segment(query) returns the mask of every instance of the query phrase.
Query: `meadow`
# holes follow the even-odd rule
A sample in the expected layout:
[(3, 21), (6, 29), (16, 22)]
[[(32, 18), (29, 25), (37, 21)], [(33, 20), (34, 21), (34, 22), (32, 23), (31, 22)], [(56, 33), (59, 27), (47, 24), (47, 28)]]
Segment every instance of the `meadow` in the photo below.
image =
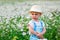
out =
[[(43, 20), (45, 24), (45, 27), (46, 27), (46, 33), (44, 35), (45, 38), (47, 38), (48, 40), (60, 40), (60, 11), (59, 11), (60, 9), (59, 8), (60, 8), (59, 4), (60, 2), (56, 2), (56, 5), (55, 2), (52, 2), (50, 3), (50, 2), (41, 2), (41, 3), (36, 3), (39, 2), (38, 0), (37, 2), (35, 1), (35, 2), (32, 2), (32, 1), (31, 2), (29, 1), (29, 2), (23, 2), (24, 0), (22, 1), (20, 0), (20, 3), (19, 2), (17, 3), (14, 0), (12, 0), (12, 2), (9, 1), (9, 2), (6, 0), (6, 1), (2, 0), (2, 2), (0, 1), (0, 40), (29, 40), (29, 37), (30, 37), (29, 30), (28, 30), (28, 26), (27, 25), (28, 23), (32, 19), (30, 17), (28, 14), (29, 9), (32, 5), (37, 4), (39, 5), (42, 6), (42, 4), (44, 4), (44, 6), (46, 6), (45, 9), (42, 10), (46, 11), (44, 12), (45, 14), (40, 17), (39, 20)], [(50, 9), (49, 6), (50, 6)], [(47, 6), (47, 5), (49, 5)], [(51, 8), (51, 7), (53, 7)], [(55, 9), (55, 8), (57, 8)], [(21, 3), (22, 2), (22, 3)], [(48, 3), (48, 4), (47, 3)], [(53, 4), (53, 5), (52, 5)], [(55, 5), (54, 4), (55, 4)], [(52, 5), (52, 6), (51, 6)], [(48, 9), (49, 9), (49, 10)], [(59, 9), (59, 10), (58, 10)], [(45, 12), (46, 12), (46, 13)]]
[[(7, 18), (1, 16), (0, 19), (0, 40), (29, 40), (29, 35), (30, 37), (29, 32), (27, 25), (28, 23), (31, 19), (32, 18), (28, 18), (25, 16), (21, 17), (23, 16), (18, 16), (10, 17), (9, 21)], [(42, 19), (45, 23), (47, 32), (46, 30), (46, 33), (44, 35), (44, 37), (48, 39), (49, 40), (60, 40), (60, 19), (59, 15), (60, 17), (60, 12), (58, 11), (57, 11), (50, 12), (53, 14), (52, 18), (49, 19), (49, 18), (45, 16), (40, 18), (41, 21)]]

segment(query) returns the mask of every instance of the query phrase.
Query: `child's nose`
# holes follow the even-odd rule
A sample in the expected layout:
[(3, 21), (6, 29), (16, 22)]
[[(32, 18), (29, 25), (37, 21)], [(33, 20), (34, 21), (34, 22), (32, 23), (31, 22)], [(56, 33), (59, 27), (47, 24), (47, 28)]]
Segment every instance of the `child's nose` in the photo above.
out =
[(33, 16), (36, 17), (36, 15)]

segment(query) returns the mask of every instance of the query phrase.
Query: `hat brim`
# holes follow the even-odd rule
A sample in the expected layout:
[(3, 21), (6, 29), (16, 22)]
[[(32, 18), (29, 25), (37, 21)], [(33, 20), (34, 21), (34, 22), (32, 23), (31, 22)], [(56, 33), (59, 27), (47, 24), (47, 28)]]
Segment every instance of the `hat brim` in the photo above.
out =
[(42, 12), (33, 11), (29, 11), (29, 13), (34, 12), (36, 12), (42, 14)]

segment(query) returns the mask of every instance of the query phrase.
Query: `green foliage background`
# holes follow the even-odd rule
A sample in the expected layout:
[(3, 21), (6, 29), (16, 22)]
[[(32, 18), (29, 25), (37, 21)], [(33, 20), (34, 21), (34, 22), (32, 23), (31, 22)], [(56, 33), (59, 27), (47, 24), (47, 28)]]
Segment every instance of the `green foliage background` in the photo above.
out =
[[(12, 18), (8, 19), (4, 17), (0, 17), (0, 40), (29, 40), (29, 32), (27, 26), (28, 22), (32, 19), (28, 18), (27, 19), (24, 15), (24, 17), (20, 16), (13, 16), (15, 17), (10, 17)], [(46, 30), (47, 30), (44, 36), (46, 38), (49, 40), (60, 40), (60, 33), (59, 35), (60, 31), (60, 26), (59, 28), (60, 24), (60, 11), (54, 11), (52, 12), (51, 12), (53, 16), (51, 16), (53, 17), (49, 19), (49, 18), (45, 16), (40, 18), (41, 19), (45, 22), (46, 26)], [(18, 26), (18, 23), (20, 25), (21, 23), (21, 27)], [(21, 30), (22, 29), (24, 30)]]

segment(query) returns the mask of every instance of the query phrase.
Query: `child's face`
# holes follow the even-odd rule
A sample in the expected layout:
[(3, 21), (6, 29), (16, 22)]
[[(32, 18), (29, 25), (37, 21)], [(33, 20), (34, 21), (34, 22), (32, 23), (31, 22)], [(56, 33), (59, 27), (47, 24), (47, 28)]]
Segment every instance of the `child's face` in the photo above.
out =
[(37, 12), (30, 12), (32, 19), (38, 19), (41, 15), (41, 13)]

